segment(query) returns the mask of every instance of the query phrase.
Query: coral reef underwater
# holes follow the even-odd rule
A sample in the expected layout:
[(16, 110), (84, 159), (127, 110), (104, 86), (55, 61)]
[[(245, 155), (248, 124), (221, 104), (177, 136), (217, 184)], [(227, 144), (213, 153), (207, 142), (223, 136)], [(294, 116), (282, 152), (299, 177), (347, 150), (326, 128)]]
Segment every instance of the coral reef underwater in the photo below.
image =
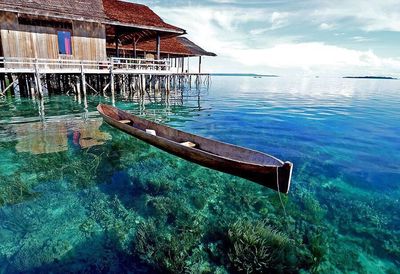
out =
[[(14, 127), (0, 126), (0, 273), (248, 273), (397, 273), (400, 266), (400, 189), (392, 186), (391, 191), (382, 191), (360, 186), (359, 182), (363, 174), (352, 177), (330, 161), (321, 161), (317, 165), (303, 155), (294, 155), (292, 160), (296, 163), (291, 193), (286, 196), (245, 180), (195, 165), (168, 154), (116, 130), (105, 124), (98, 128), (99, 117), (89, 115), (89, 121), (96, 126), (97, 135), (102, 140), (94, 141), (85, 133), (85, 142), (78, 141), (74, 124), (64, 123), (63, 129), (40, 126), (31, 128), (41, 130), (40, 137), (55, 140), (63, 130), (62, 149), (47, 148), (29, 153), (30, 146), (21, 146), (21, 140)], [(178, 126), (199, 113), (192, 109), (178, 106), (180, 114), (168, 121), (171, 125)], [(53, 104), (48, 113), (60, 114), (61, 105), (72, 100), (59, 96), (46, 104)], [(23, 116), (32, 103), (23, 101), (14, 107), (15, 115)], [(159, 119), (169, 115), (152, 105), (146, 107), (156, 112)], [(14, 108), (8, 105), (3, 107), (6, 119), (13, 119), (9, 112)], [(89, 99), (91, 113), (100, 99)], [(318, 149), (307, 152), (318, 158), (323, 153)], [(76, 112), (76, 103), (67, 103), (65, 107)], [(273, 138), (271, 145), (284, 141)], [(172, 106), (169, 114), (179, 111)], [(132, 104), (119, 101), (118, 105)]]
[[(0, 243), (1, 273), (66, 272), (97, 272), (120, 273), (134, 271), (144, 273), (274, 273), (372, 271), (374, 267), (393, 272), (399, 266), (400, 234), (398, 228), (399, 202), (383, 196), (373, 199), (355, 200), (345, 196), (339, 187), (346, 187), (344, 182), (338, 181), (330, 184), (328, 178), (318, 178), (326, 184), (309, 181), (307, 190), (300, 181), (312, 176), (301, 172), (295, 178), (294, 188), (289, 196), (280, 196), (275, 192), (238, 178), (197, 166), (160, 151), (140, 141), (115, 131), (104, 125), (102, 129), (111, 133), (113, 139), (103, 145), (76, 151), (67, 151), (32, 156), (26, 153), (8, 154), (9, 161), (21, 163), (17, 171), (1, 177)], [(13, 145), (1, 143), (1, 153)]]

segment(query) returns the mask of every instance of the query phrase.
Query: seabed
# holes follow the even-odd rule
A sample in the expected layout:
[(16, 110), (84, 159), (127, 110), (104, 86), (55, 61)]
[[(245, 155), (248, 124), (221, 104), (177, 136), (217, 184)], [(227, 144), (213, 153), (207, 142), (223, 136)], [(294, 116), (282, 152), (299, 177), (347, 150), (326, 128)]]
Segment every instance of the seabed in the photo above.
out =
[[(293, 151), (304, 151), (307, 141), (285, 151), (279, 150), (279, 144), (284, 147), (292, 141), (274, 137), (267, 142), (275, 154), (289, 153), (297, 163), (291, 193), (286, 196), (245, 180), (198, 166), (163, 152), (104, 124), (95, 111), (97, 103), (112, 103), (111, 98), (90, 95), (79, 104), (75, 96), (58, 95), (47, 97), (43, 100), (24, 98), (4, 98), (0, 100), (0, 237), (0, 273), (46, 273), (50, 272), (121, 273), (335, 273), (347, 272), (368, 273), (396, 273), (399, 266), (400, 251), (399, 215), (400, 201), (387, 191), (376, 192), (354, 185), (351, 180), (332, 159), (317, 163), (295, 155)], [(260, 102), (260, 97), (246, 94), (246, 99), (226, 100), (225, 93), (219, 101), (214, 99), (225, 84), (220, 78), (221, 83), (210, 89), (186, 89), (169, 98), (168, 103), (163, 97), (144, 103), (131, 98), (117, 97), (115, 101), (116, 106), (157, 121), (204, 135), (216, 135), (226, 141), (243, 143), (253, 136), (259, 147), (263, 144), (254, 134), (247, 134), (256, 121), (244, 123), (249, 126), (238, 131), (232, 123), (232, 133), (223, 131), (224, 126), (218, 119), (243, 125), (243, 110), (234, 107)], [(272, 117), (267, 128), (257, 127), (257, 132), (264, 133), (283, 122), (272, 120), (282, 115), (278, 106), (276, 116)], [(311, 157), (324, 157), (324, 150), (314, 150)], [(298, 117), (292, 121), (289, 116), (283, 123), (301, 124)], [(321, 128), (321, 120), (307, 120), (311, 125)], [(207, 122), (215, 121), (214, 130), (210, 132)], [(275, 112), (273, 106), (267, 111)], [(250, 142), (251, 147), (259, 148)]]

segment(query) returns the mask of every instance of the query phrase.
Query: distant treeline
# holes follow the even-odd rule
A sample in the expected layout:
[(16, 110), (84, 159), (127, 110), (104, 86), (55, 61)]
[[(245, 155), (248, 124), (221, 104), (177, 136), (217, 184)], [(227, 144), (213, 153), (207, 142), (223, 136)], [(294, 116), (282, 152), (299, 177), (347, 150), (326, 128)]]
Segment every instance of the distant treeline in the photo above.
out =
[(386, 79), (397, 80), (397, 78), (384, 76), (346, 76), (342, 78), (358, 79)]

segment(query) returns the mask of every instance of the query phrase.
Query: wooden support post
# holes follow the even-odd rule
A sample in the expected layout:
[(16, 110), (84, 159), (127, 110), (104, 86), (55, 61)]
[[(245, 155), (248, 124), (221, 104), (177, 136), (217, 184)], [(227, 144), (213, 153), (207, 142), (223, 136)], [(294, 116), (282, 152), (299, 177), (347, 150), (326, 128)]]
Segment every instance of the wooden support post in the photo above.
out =
[(4, 95), (3, 94), (2, 90), (5, 88), (5, 84), (3, 76), (1, 74), (0, 79), (0, 96)]
[(152, 78), (154, 77), (150, 75), (149, 78), (149, 92), (151, 95), (152, 91), (152, 83), (153, 79)]
[(155, 90), (155, 93), (157, 91), (158, 93), (159, 89), (159, 85), (160, 85), (158, 76), (155, 76), (155, 88), (154, 86)]
[(119, 57), (120, 56), (119, 43), (119, 31), (117, 27), (115, 27), (115, 43), (116, 49), (115, 47), (116, 53), (116, 57)]
[(132, 85), (133, 93), (132, 97), (133, 99), (138, 90), (137, 87), (137, 78), (134, 74), (134, 76), (132, 76)]
[(31, 79), (29, 80), (30, 86), (30, 92), (33, 99), (35, 96), (35, 91), (33, 82), (32, 77), (33, 76), (28, 77)]
[(135, 39), (134, 37), (133, 42), (133, 46), (134, 54), (134, 58), (137, 58), (137, 44), (139, 39)]
[(9, 89), (14, 86), (15, 83), (18, 82), (18, 76), (15, 80), (11, 77), (10, 81), (11, 83), (6, 87), (2, 93), (0, 93), (0, 95), (4, 96)]
[(42, 121), (44, 121), (45, 117), (45, 113), (44, 100), (43, 98), (40, 98), (40, 102), (39, 113)]
[(156, 42), (156, 50), (157, 60), (158, 60), (162, 59), (160, 57), (160, 35), (161, 34), (157, 33)]
[(88, 83), (86, 83), (87, 87), (88, 87), (97, 95), (99, 92), (92, 86)]
[(9, 94), (12, 95), (18, 93), (18, 91), (20, 91), (19, 83), (19, 79), (20, 75), (19, 75), (13, 74), (15, 75), (12, 75), (13, 86), (12, 87), (9, 91)]
[(113, 66), (114, 66), (114, 62), (113, 58), (111, 58), (110, 75), (110, 81), (111, 89), (112, 97), (114, 100), (115, 92), (114, 75)]
[(81, 75), (82, 89), (84, 96), (85, 98), (86, 96), (86, 78), (84, 72), (84, 67), (82, 62), (81, 64)]
[(3, 94), (3, 88), (5, 88), (5, 82), (3, 86), (3, 76), (2, 78), (0, 74), (0, 96), (4, 95)]
[(109, 87), (111, 83), (110, 83), (106, 84), (106, 85), (103, 89), (103, 96), (106, 97), (107, 97), (106, 92), (107, 88)]
[(35, 73), (36, 83), (39, 94), (41, 97), (42, 98), (43, 98), (43, 94), (40, 75), (38, 64), (37, 58), (35, 61)]
[(77, 94), (78, 102), (80, 105), (81, 101), (81, 88), (80, 81), (78, 76), (76, 76), (76, 86)]
[(28, 75), (24, 75), (25, 87), (27, 97), (31, 97), (30, 92), (30, 90), (28, 80)]
[(123, 96), (126, 96), (126, 76), (124, 73), (122, 76), (122, 92)]
[(141, 78), (142, 76), (142, 89), (144, 93), (146, 90), (146, 79), (144, 74), (142, 74)]
[(202, 60), (202, 56), (199, 56), (199, 74), (201, 74), (201, 70)]
[(3, 82), (3, 77), (4, 76), (0, 75), (0, 94), (2, 94), (2, 91), (4, 87)]

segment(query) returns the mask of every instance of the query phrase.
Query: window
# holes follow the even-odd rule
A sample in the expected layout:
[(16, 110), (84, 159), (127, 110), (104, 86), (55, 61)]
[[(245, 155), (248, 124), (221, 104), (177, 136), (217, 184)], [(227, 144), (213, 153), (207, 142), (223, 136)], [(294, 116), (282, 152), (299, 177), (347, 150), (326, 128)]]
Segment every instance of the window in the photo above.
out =
[(58, 31), (57, 34), (58, 34), (58, 38), (59, 54), (70, 55), (72, 54), (71, 35), (72, 34), (68, 31)]
[(18, 22), (20, 25), (24, 25), (40, 27), (48, 27), (62, 29), (71, 30), (73, 25), (69, 22), (65, 21), (58, 21), (52, 20), (42, 19), (38, 17), (24, 17), (23, 15), (18, 17)]

